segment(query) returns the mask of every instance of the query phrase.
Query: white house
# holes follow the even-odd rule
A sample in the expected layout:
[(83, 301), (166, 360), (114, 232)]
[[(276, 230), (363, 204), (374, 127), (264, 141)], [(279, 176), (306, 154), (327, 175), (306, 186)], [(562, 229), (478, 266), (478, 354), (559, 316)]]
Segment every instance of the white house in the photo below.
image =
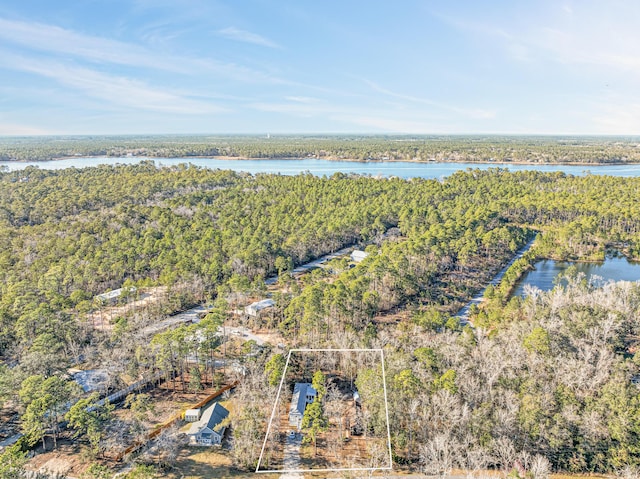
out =
[[(98, 300), (103, 303), (113, 303), (125, 292), (125, 288), (120, 288), (115, 290), (114, 290), (100, 294), (95, 297)], [(137, 288), (132, 286), (133, 287), (128, 288), (128, 292), (133, 293), (137, 292)]]
[(351, 257), (352, 261), (358, 263), (364, 260), (364, 259), (370, 254), (366, 252), (361, 250), (355, 250), (351, 253)]
[(273, 299), (266, 299), (253, 303), (245, 307), (245, 313), (251, 316), (256, 316), (263, 310), (275, 306), (275, 303)]
[(317, 394), (317, 392), (310, 383), (295, 383), (289, 414), (289, 424), (300, 429), (305, 409), (307, 405), (313, 402)]
[(201, 414), (201, 410), (202, 409), (199, 408), (195, 409), (189, 409), (185, 411), (185, 415), (184, 418), (186, 422), (195, 422), (199, 420), (200, 420)]
[(205, 409), (198, 421), (193, 423), (187, 433), (191, 445), (203, 446), (220, 445), (226, 428), (220, 424), (228, 417), (229, 413), (223, 406), (216, 402)]

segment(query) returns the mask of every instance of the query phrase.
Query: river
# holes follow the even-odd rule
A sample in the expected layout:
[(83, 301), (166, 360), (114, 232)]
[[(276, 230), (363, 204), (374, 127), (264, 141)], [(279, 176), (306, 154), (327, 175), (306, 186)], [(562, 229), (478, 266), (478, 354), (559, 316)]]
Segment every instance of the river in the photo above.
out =
[(446, 177), (458, 171), (474, 168), (484, 170), (489, 168), (504, 167), (512, 171), (533, 170), (547, 172), (563, 172), (578, 176), (589, 174), (627, 177), (640, 176), (640, 164), (626, 165), (554, 165), (478, 163), (426, 162), (374, 162), (334, 161), (310, 158), (304, 159), (282, 159), (242, 160), (187, 157), (189, 158), (101, 157), (76, 157), (67, 159), (33, 162), (22, 162), (4, 161), (0, 162), (0, 168), (11, 170), (23, 169), (27, 166), (36, 166), (42, 169), (60, 169), (72, 167), (78, 168), (108, 164), (135, 164), (144, 160), (153, 160), (157, 164), (167, 166), (188, 163), (203, 167), (249, 172), (253, 174), (260, 173), (271, 173), (287, 175), (294, 175), (305, 172), (318, 176), (331, 175), (337, 172), (364, 174), (374, 176), (389, 177), (438, 179)]
[(513, 295), (524, 296), (524, 289), (526, 285), (534, 286), (544, 291), (550, 291), (555, 285), (555, 279), (559, 274), (563, 273), (571, 266), (575, 266), (578, 272), (584, 273), (588, 279), (594, 276), (598, 276), (604, 281), (612, 280), (617, 281), (623, 280), (628, 281), (635, 281), (640, 280), (640, 263), (636, 262), (630, 262), (624, 257), (616, 255), (607, 257), (604, 262), (595, 263), (577, 262), (558, 262), (548, 259), (539, 261), (534, 264), (535, 269), (528, 272), (519, 280), (514, 289)]

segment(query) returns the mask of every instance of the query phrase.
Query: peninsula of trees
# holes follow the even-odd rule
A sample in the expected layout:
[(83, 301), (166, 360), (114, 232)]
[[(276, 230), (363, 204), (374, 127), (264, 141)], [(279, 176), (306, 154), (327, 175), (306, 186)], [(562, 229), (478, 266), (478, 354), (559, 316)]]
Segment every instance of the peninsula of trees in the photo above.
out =
[(332, 160), (379, 161), (418, 161), (550, 164), (619, 164), (640, 162), (640, 139), (635, 137), (570, 137), (536, 136), (363, 136), (246, 136), (140, 136), (0, 138), (0, 161), (36, 161), (78, 156), (108, 156), (112, 157), (137, 156), (156, 158), (220, 157), (262, 159), (318, 158)]

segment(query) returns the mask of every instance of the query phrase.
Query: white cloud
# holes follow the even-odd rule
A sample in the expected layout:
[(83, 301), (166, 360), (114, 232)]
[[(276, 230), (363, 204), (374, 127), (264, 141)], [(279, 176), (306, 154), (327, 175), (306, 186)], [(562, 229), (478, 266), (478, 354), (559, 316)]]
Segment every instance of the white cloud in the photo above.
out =
[[(636, 20), (640, 14), (640, 5), (636, 2), (617, 1), (612, 3), (594, 2), (584, 2), (574, 5), (562, 5), (552, 2), (548, 6), (529, 11), (520, 11), (520, 17), (502, 17), (487, 20), (452, 18), (441, 15), (436, 15), (445, 22), (461, 31), (496, 39), (514, 59), (521, 61), (551, 61), (568, 65), (580, 65), (600, 68), (612, 68), (640, 75), (640, 34)], [(527, 19), (526, 23), (521, 22), (522, 17)]]
[(319, 105), (312, 103), (299, 102), (283, 103), (278, 103), (258, 102), (250, 105), (250, 107), (260, 111), (272, 112), (288, 114), (300, 117), (310, 117), (337, 111), (338, 109), (330, 105)]
[(25, 46), (32, 49), (74, 56), (92, 61), (144, 67), (173, 71), (181, 70), (180, 64), (157, 57), (143, 47), (114, 40), (82, 34), (53, 25), (12, 21), (0, 18), (0, 38), (8, 42)]
[(276, 78), (269, 74), (257, 71), (237, 64), (220, 62), (212, 58), (197, 58), (186, 56), (177, 56), (159, 53), (140, 45), (79, 33), (53, 25), (31, 22), (14, 21), (0, 18), (0, 38), (6, 43), (17, 44), (33, 50), (52, 53), (67, 57), (72, 57), (95, 63), (108, 63), (139, 68), (145, 68), (191, 75), (214, 73), (249, 83), (263, 82), (286, 83), (286, 81)]
[(625, 135), (640, 135), (640, 102), (636, 101), (630, 101), (619, 98), (606, 98), (595, 106), (596, 112), (592, 119), (595, 131), (602, 134)]
[(414, 109), (409, 111), (403, 110), (365, 107), (354, 105), (337, 105), (328, 103), (306, 102), (291, 101), (287, 103), (255, 103), (250, 106), (261, 111), (274, 112), (301, 118), (323, 118), (332, 122), (338, 122), (350, 124), (360, 127), (374, 128), (377, 132), (392, 133), (406, 133), (410, 134), (427, 133), (443, 133), (456, 131), (455, 127), (450, 124), (450, 118), (438, 117), (419, 109)]
[(224, 109), (208, 101), (198, 100), (187, 94), (151, 87), (144, 82), (120, 76), (109, 75), (86, 68), (66, 65), (56, 62), (37, 60), (32, 60), (0, 52), (0, 62), (16, 70), (32, 73), (49, 78), (83, 93), (87, 96), (105, 101), (110, 105), (152, 111), (157, 111), (181, 114), (198, 114), (222, 112)]
[(218, 31), (218, 34), (229, 39), (271, 48), (281, 48), (278, 44), (258, 34), (250, 32), (233, 27), (229, 27)]
[(640, 75), (640, 36), (636, 32), (625, 31), (622, 25), (615, 36), (609, 37), (609, 30), (604, 36), (602, 31), (594, 32), (587, 32), (577, 29), (540, 28), (528, 37), (529, 47), (535, 47), (543, 53), (550, 55), (552, 59), (565, 64), (581, 64), (593, 66), (599, 68), (613, 68)]
[(491, 110), (482, 109), (464, 108), (413, 96), (399, 93), (388, 90), (371, 81), (364, 79), (365, 83), (370, 86), (372, 90), (397, 99), (404, 100), (412, 104), (419, 103), (431, 106), (438, 109), (444, 110), (458, 114), (464, 117), (475, 119), (490, 119), (495, 117), (496, 115), (495, 111)]
[(303, 96), (288, 96), (284, 98), (289, 101), (300, 103), (309, 104), (316, 104), (321, 102), (321, 100), (316, 98)]

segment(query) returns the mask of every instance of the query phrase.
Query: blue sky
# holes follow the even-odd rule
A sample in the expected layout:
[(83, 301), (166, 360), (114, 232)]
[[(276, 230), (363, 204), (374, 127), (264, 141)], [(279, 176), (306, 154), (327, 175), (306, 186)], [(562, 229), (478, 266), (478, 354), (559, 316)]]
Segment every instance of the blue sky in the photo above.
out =
[(640, 134), (640, 2), (634, 1), (417, 1), (197, 0), (4, 0), (0, 5), (0, 135), (63, 134), (230, 133), (413, 133), (605, 134)]

